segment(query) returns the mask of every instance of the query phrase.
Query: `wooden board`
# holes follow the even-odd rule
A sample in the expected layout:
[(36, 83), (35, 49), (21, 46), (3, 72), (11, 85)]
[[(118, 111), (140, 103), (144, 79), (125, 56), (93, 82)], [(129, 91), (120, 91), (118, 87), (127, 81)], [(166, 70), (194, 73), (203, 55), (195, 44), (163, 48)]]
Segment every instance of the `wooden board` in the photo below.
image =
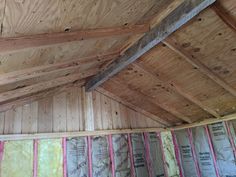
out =
[[(121, 128), (156, 127), (164, 127), (164, 126), (139, 112), (135, 111), (111, 98), (96, 91), (92, 92), (93, 97), (89, 96), (85, 96), (84, 88), (77, 87), (73, 86), (64, 91), (33, 102), (28, 104), (22, 105), (4, 112), (0, 112), (0, 134), (33, 133), (67, 132), (82, 131), (87, 130), (88, 123), (94, 123), (94, 130), (123, 129)], [(92, 116), (89, 122), (88, 121), (88, 116), (92, 110), (94, 112), (94, 116)], [(85, 103), (85, 99), (87, 99), (87, 103)], [(84, 105), (87, 104), (87, 107)]]

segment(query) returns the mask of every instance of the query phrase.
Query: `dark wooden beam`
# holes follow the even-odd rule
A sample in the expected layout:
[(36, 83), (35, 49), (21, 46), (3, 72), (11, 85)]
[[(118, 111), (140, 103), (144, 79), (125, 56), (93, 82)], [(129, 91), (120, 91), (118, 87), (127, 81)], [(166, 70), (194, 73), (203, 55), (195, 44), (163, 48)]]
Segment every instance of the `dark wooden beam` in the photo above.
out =
[(155, 27), (149, 32), (145, 35), (131, 47), (121, 56), (114, 61), (114, 62), (110, 64), (108, 68), (92, 78), (86, 83), (86, 91), (90, 91), (94, 89), (116, 74), (130, 64), (136, 60), (141, 56), (148, 51), (153, 47), (158, 44), (167, 37), (198, 14), (204, 9), (213, 3), (216, 0), (186, 0), (172, 12), (163, 20)]
[(1, 37), (0, 40), (0, 51), (1, 53), (6, 52), (15, 51), (23, 49), (30, 48), (40, 47), (70, 42), (75, 41), (79, 41), (93, 38), (97, 38), (112, 37), (122, 35), (126, 35), (141, 34), (146, 32), (149, 31), (149, 26), (145, 24), (141, 24), (139, 25), (125, 26), (119, 27), (103, 28), (93, 29), (89, 29), (67, 32), (62, 32), (43, 34), (30, 35), (26, 36), (12, 37)]

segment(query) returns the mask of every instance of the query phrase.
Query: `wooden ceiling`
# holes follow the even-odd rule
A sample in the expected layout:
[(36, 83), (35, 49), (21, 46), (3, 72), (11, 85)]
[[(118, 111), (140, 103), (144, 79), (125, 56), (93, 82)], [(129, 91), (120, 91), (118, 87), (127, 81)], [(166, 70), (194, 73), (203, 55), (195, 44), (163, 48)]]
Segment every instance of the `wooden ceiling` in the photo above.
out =
[[(162, 22), (162, 20), (183, 3), (183, 0), (103, 0), (99, 1), (95, 0), (40, 0), (36, 1), (28, 0), (0, 0), (0, 19), (1, 27), (0, 50), (0, 112), (9, 109), (16, 104), (23, 103), (37, 99), (46, 92), (52, 92), (56, 88), (61, 88), (74, 83), (83, 85), (94, 76), (104, 71), (130, 48), (137, 41), (146, 33)], [(168, 121), (173, 125), (193, 122), (212, 117), (219, 118), (236, 112), (236, 5), (234, 0), (218, 0), (217, 2), (203, 11), (196, 17), (168, 37), (121, 71), (107, 80), (97, 89), (107, 92), (132, 105), (153, 115)]]

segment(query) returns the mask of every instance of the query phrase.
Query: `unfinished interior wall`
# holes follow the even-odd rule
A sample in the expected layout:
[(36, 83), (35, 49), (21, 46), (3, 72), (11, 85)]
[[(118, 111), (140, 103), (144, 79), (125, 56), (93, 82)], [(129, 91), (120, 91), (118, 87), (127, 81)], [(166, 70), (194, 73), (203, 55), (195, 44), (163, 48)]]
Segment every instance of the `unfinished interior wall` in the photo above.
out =
[(236, 121), (229, 122), (212, 124), (207, 126), (202, 126), (189, 129), (178, 130), (170, 132), (137, 133), (87, 137), (69, 138), (15, 141), (3, 141), (0, 143), (1, 177), (36, 177), (35, 176), (51, 177), (55, 176), (60, 177), (72, 177), (76, 176), (85, 177), (130, 177), (154, 177), (158, 176), (175, 177), (236, 177), (235, 152), (235, 139), (236, 139), (234, 126)]
[(72, 87), (67, 90), (45, 98), (31, 103), (19, 106), (1, 113), (0, 114), (0, 134), (13, 134), (57, 132), (93, 130), (128, 128), (155, 127), (162, 127), (164, 126), (141, 113), (136, 111), (97, 91), (90, 93), (85, 93), (84, 89), (79, 87)]

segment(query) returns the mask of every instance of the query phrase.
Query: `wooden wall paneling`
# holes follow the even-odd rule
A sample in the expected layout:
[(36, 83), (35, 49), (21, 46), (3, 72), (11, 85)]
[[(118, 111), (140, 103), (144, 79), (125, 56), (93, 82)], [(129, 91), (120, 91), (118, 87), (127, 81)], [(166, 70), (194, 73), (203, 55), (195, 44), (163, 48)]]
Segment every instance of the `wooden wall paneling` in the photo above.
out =
[(121, 120), (122, 128), (131, 128), (131, 125), (130, 120), (128, 116), (128, 107), (122, 104), (120, 104), (120, 116)]
[(92, 94), (93, 98), (93, 102), (94, 116), (95, 126), (95, 130), (99, 130), (103, 129), (102, 119), (101, 104), (101, 93), (97, 92), (98, 91), (93, 91)]
[[(169, 126), (177, 122), (180, 122), (180, 120), (176, 118), (176, 117), (160, 108), (156, 105), (150, 102), (139, 95), (133, 94), (135, 93), (127, 88), (127, 84), (121, 84), (118, 82), (113, 78), (114, 79), (111, 79), (105, 83), (104, 83), (102, 87), (106, 90), (116, 95), (122, 99), (134, 106), (140, 108), (140, 112), (143, 110), (152, 114), (152, 115), (156, 115), (156, 117), (153, 116), (152, 118), (157, 121)], [(134, 79), (136, 78), (131, 78)]]
[(21, 106), (19, 107), (18, 107), (14, 109), (6, 111), (5, 116), (4, 133), (5, 134), (16, 134), (21, 133), (22, 117), (22, 106)]
[(137, 114), (138, 116), (137, 112), (136, 112), (133, 110), (129, 108), (128, 109), (128, 114), (130, 122), (131, 128), (134, 128), (138, 127)]
[(71, 87), (73, 88), (69, 88), (66, 93), (66, 117), (67, 127), (67, 131), (76, 131), (80, 130), (80, 126), (81, 112), (82, 112), (81, 107), (81, 103), (79, 95), (79, 91), (80, 91), (78, 87)]
[(36, 101), (25, 105), (23, 105), (23, 111), (22, 115), (23, 113), (22, 120), (22, 133), (37, 133), (38, 131), (37, 127), (38, 125), (38, 101), (37, 103)]
[(106, 96), (101, 94), (101, 109), (102, 121), (103, 129), (112, 129), (112, 123), (113, 125), (112, 119), (111, 106), (111, 102), (110, 98)]
[(78, 97), (79, 113), (79, 130), (81, 131), (85, 130), (85, 121), (86, 121), (84, 117), (84, 101), (83, 103), (84, 95), (83, 97), (84, 92), (83, 88), (79, 87), (81, 88), (78, 88)]
[(145, 115), (148, 117), (149, 117), (155, 121), (159, 122), (164, 125), (170, 125), (170, 123), (166, 121), (165, 121), (159, 117), (146, 111), (145, 110), (140, 108), (141, 107), (138, 107), (133, 104), (130, 103), (132, 102), (129, 102), (123, 99), (117, 95), (101, 87), (99, 87), (95, 90), (97, 91), (104, 94), (104, 95), (108, 96), (113, 99), (121, 103), (121, 105), (126, 105), (127, 107), (132, 108), (132, 109)]
[(38, 133), (46, 132), (51, 133), (49, 132), (53, 132), (53, 98), (51, 97), (47, 98), (46, 98), (39, 100), (38, 105)]
[(82, 99), (83, 115), (84, 121), (85, 121), (84, 125), (84, 129), (88, 131), (93, 131), (94, 129), (94, 118), (93, 107), (92, 96), (92, 92), (86, 92), (84, 87), (82, 87)]
[(67, 118), (66, 120), (67, 112), (67, 107), (66, 92), (65, 92), (58, 94), (54, 96), (53, 97), (53, 132), (65, 132), (67, 129)]
[(5, 123), (4, 125), (5, 119), (5, 112), (0, 112), (0, 134), (3, 134), (4, 132), (4, 127)]
[(111, 113), (112, 119), (113, 129), (118, 129), (122, 128), (121, 122), (120, 111), (120, 103), (112, 99), (111, 100)]
[[(6, 0), (0, 0), (0, 24), (2, 27), (4, 16), (5, 6)], [(1, 37), (2, 33), (2, 28), (1, 30), (0, 33), (1, 31), (0, 35)]]

